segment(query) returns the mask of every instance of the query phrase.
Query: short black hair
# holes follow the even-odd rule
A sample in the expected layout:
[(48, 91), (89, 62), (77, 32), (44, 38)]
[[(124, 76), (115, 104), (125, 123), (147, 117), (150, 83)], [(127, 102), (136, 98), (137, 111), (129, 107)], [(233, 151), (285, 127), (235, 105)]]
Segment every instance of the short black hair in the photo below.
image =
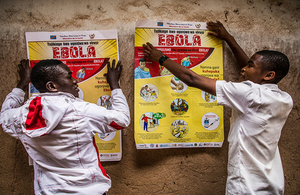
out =
[(35, 88), (41, 92), (41, 93), (46, 92), (48, 91), (46, 87), (47, 82), (52, 81), (56, 82), (58, 74), (57, 76), (58, 65), (64, 63), (59, 60), (53, 59), (49, 59), (47, 60), (42, 60), (34, 65), (33, 67), (30, 75), (31, 81)]
[(290, 66), (289, 60), (286, 55), (280, 52), (271, 50), (262, 50), (255, 53), (264, 57), (261, 60), (261, 61), (263, 65), (263, 69), (276, 72), (275, 73), (275, 78), (274, 82), (277, 83), (283, 78), (286, 76), (289, 70), (289, 66)]
[(145, 59), (144, 58), (140, 58), (139, 61), (140, 62), (145, 62)]

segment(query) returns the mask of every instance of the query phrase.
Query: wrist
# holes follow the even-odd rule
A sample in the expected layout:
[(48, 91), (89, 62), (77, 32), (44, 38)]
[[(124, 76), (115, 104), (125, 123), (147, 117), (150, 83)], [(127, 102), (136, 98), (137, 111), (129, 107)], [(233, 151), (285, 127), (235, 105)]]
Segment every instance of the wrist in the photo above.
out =
[(19, 82), (16, 87), (17, 88), (18, 88), (24, 91), (27, 89), (28, 85), (28, 83), (25, 84), (21, 82)]
[(115, 85), (110, 85), (111, 91), (115, 89), (121, 88), (120, 87), (120, 85), (118, 84), (113, 84)]
[(159, 59), (159, 63), (162, 67), (163, 65), (163, 64), (169, 57), (165, 55), (164, 55), (160, 57)]

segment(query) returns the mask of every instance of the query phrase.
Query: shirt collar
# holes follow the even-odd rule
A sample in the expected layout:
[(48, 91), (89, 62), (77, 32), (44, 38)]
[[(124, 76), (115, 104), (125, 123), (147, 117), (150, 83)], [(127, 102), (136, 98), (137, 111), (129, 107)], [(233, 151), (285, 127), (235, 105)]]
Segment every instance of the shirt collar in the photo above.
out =
[(75, 99), (77, 98), (73, 95), (69, 93), (63, 92), (59, 92), (51, 93), (47, 92), (45, 93), (41, 93), (36, 95), (41, 97), (44, 96), (66, 96), (73, 99)]

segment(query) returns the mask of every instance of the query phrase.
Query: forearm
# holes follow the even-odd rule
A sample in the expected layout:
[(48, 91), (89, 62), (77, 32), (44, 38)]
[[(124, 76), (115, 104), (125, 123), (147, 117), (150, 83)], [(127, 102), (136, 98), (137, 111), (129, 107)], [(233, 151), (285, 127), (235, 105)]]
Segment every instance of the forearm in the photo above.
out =
[(234, 37), (230, 35), (231, 36), (227, 36), (229, 37), (223, 40), (228, 44), (228, 45), (232, 51), (237, 61), (240, 68), (242, 68), (247, 65), (249, 58), (244, 51), (238, 44), (234, 38)]
[(28, 85), (29, 85), (27, 81), (21, 80), (20, 80), (16, 87), (17, 88), (18, 88), (24, 91), (27, 89)]
[(184, 67), (173, 61), (169, 59), (167, 59), (163, 64), (171, 73), (182, 81), (189, 86), (193, 87), (198, 88), (211, 94), (216, 95), (215, 85), (216, 81), (207, 77), (201, 76), (197, 74), (193, 71), (188, 68)]

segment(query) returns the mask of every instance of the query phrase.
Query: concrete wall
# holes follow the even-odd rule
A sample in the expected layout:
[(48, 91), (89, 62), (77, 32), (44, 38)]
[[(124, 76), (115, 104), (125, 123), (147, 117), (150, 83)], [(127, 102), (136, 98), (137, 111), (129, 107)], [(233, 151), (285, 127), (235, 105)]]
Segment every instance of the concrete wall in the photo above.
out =
[[(120, 58), (125, 66), (121, 81), (121, 85), (128, 100), (133, 117), (133, 77), (134, 55), (134, 33), (135, 21), (139, 19), (160, 19), (182, 21), (197, 21), (220, 20), (245, 50), (248, 56), (261, 49), (270, 49), (282, 51), (289, 57), (291, 65), (290, 71), (287, 77), (279, 83), (279, 87), (292, 95), (294, 102), (294, 107), (283, 130), (279, 145), (282, 158), (285, 175), (286, 194), (300, 194), (299, 150), (300, 146), (299, 138), (300, 106), (300, 82), (299, 52), (300, 44), (299, 40), (300, 34), (300, 0), (122, 0), (67, 0), (63, 1), (55, 0), (0, 0), (0, 80), (1, 84), (0, 93), (0, 103), (2, 103), (5, 97), (16, 84), (18, 80), (17, 69), (17, 64), (22, 58), (26, 58), (25, 31), (66, 31), (87, 30), (118, 29), (119, 39)], [(102, 163), (104, 167), (112, 179), (113, 184), (109, 194), (224, 194), (225, 190), (228, 142), (226, 140), (222, 148), (215, 149), (209, 148), (185, 149), (135, 150), (132, 116), (132, 123), (123, 133), (123, 159), (119, 162)], [(33, 168), (28, 166), (27, 155), (20, 142), (0, 131), (0, 194), (33, 194)], [(238, 76), (238, 70), (232, 54), (225, 43), (224, 52), (224, 74), (225, 80), (236, 80)], [(224, 112), (225, 120), (225, 136), (228, 137), (230, 109), (226, 108)]]

